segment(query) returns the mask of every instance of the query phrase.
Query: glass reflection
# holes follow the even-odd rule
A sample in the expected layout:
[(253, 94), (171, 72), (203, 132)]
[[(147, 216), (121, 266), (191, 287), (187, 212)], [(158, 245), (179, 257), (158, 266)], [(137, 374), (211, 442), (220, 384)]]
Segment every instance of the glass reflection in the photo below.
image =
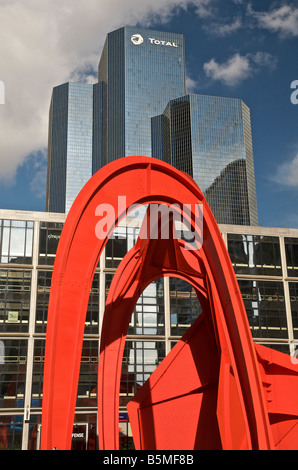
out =
[(293, 329), (294, 338), (298, 340), (298, 283), (292, 282), (290, 282), (289, 285), (290, 300)]
[(239, 285), (248, 317), (249, 323), (253, 337), (258, 338), (288, 338), (288, 331), (285, 306), (285, 302), (283, 286), (282, 282), (247, 280), (238, 280)]
[(0, 330), (3, 332), (27, 332), (29, 327), (30, 296), (31, 286), (31, 271), (9, 270), (0, 270)]
[(0, 259), (1, 263), (28, 264), (32, 264), (33, 236), (33, 222), (29, 221), (3, 220), (0, 220)]
[(234, 269), (237, 274), (243, 274), (272, 275), (281, 276), (282, 274), (280, 248), (278, 237), (252, 235), (232, 234), (228, 234), (228, 250)]
[(21, 450), (22, 444), (23, 420), (23, 415), (0, 415), (0, 450)]
[(53, 265), (55, 258), (58, 245), (63, 227), (63, 223), (41, 222), (40, 225), (40, 230), (39, 253), (39, 264), (43, 265)]
[(0, 388), (0, 408), (22, 408), (24, 405), (24, 396), (26, 375), (27, 353), (27, 340), (18, 340), (5, 338), (1, 338), (1, 352), (2, 350), (1, 361)]
[(165, 357), (165, 343), (161, 341), (132, 341), (128, 340), (126, 342), (123, 359), (120, 388), (120, 406), (125, 406), (130, 399), (134, 396), (137, 391), (144, 383)]
[(190, 284), (183, 280), (178, 278), (170, 278), (170, 309), (171, 331), (171, 335), (176, 336), (182, 336), (196, 319), (202, 312), (201, 306), (194, 289)]
[(288, 276), (293, 277), (298, 277), (298, 238), (285, 238), (285, 246), (287, 265), (287, 270)]
[(144, 291), (138, 300), (131, 318), (128, 334), (151, 335), (165, 335), (164, 318), (164, 279), (159, 279), (150, 284)]

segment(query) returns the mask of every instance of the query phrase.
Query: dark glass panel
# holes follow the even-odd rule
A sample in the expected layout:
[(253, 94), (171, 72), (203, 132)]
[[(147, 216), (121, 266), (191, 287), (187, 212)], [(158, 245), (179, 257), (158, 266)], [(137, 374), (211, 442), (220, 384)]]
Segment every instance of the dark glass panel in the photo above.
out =
[(285, 302), (283, 286), (283, 282), (242, 280), (238, 280), (239, 286), (242, 294), (252, 334), (254, 338), (288, 338), (288, 331), (285, 306)]

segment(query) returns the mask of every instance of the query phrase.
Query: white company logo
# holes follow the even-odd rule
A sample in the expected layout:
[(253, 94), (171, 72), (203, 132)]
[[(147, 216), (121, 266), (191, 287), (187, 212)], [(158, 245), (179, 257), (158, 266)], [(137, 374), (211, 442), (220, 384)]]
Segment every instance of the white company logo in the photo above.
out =
[(153, 44), (162, 45), (166, 46), (177, 47), (179, 46), (177, 45), (173, 42), (161, 40), (159, 40), (152, 38), (148, 38), (152, 45)]
[[(163, 40), (159, 40), (154, 38), (148, 38), (151, 44), (167, 46), (174, 47), (178, 47), (178, 45), (174, 42), (167, 41)], [(142, 44), (144, 40), (142, 36), (139, 34), (135, 34), (131, 36), (131, 40), (134, 45), (138, 45)]]
[(131, 40), (134, 45), (139, 45), (143, 43), (143, 37), (139, 34), (135, 34), (131, 36)]

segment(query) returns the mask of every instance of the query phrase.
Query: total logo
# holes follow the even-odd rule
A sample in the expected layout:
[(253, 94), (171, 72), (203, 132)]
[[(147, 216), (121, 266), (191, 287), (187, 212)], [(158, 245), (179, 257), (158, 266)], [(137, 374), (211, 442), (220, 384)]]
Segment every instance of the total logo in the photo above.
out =
[(131, 40), (134, 45), (139, 45), (143, 43), (143, 37), (139, 34), (135, 34), (131, 36)]
[[(179, 46), (175, 44), (175, 42), (160, 40), (153, 38), (148, 38), (151, 44), (167, 46), (173, 47), (177, 47)], [(131, 40), (134, 45), (139, 45), (143, 43), (144, 41), (143, 37), (139, 34), (135, 34), (131, 36)]]

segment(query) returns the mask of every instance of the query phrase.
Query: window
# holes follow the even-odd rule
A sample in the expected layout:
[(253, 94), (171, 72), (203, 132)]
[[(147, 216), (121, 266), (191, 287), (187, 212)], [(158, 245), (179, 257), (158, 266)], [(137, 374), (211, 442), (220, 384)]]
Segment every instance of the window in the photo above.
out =
[(293, 328), (294, 339), (298, 339), (298, 283), (290, 282), (289, 285), (290, 300)]
[(270, 275), (278, 276), (282, 275), (281, 261), (279, 239), (278, 237), (252, 235), (232, 234), (228, 234), (228, 249), (233, 266), (236, 274)]
[(287, 270), (288, 276), (293, 277), (298, 277), (298, 238), (285, 238), (285, 246), (287, 265)]
[(144, 384), (151, 374), (165, 357), (165, 343), (161, 341), (133, 341), (127, 340), (125, 346), (122, 368), (120, 387), (120, 406), (125, 406), (128, 402), (135, 394), (140, 387)]
[(84, 407), (97, 406), (97, 387), (98, 365), (98, 358), (99, 352), (98, 348), (99, 344), (97, 340), (84, 340), (83, 345), (81, 359), (81, 363), (78, 387), (77, 403), (76, 406), (79, 407)]
[(40, 222), (40, 231), (39, 254), (39, 264), (44, 265), (53, 265), (55, 259), (56, 253), (62, 230), (64, 224), (60, 223), (46, 222)]
[(197, 295), (194, 289), (190, 284), (183, 280), (178, 278), (170, 278), (170, 308), (171, 330), (171, 335), (176, 336), (182, 336), (200, 314), (202, 311)]
[(126, 227), (117, 227), (114, 231), (113, 236), (107, 241), (106, 248), (106, 268), (117, 268), (123, 258), (127, 252), (127, 236), (126, 231), (127, 231)]
[(238, 280), (239, 285), (248, 317), (249, 323), (253, 338), (287, 338), (288, 334), (283, 284), (282, 282), (247, 280)]
[(9, 270), (0, 270), (0, 331), (5, 332), (27, 332), (29, 325), (30, 295), (31, 285), (31, 271)]
[(160, 335), (165, 335), (164, 320), (164, 282), (162, 278), (150, 284), (144, 291), (137, 302), (133, 313), (131, 319), (128, 331), (128, 334)]
[(24, 408), (24, 403), (25, 384), (26, 376), (27, 354), (27, 340), (5, 338), (1, 338), (1, 363), (0, 386), (0, 408)]
[(23, 415), (0, 415), (0, 450), (21, 450), (22, 443), (23, 421)]
[(0, 262), (3, 263), (26, 264), (32, 264), (33, 237), (33, 221), (1, 220), (0, 221), (0, 255), (1, 253)]

